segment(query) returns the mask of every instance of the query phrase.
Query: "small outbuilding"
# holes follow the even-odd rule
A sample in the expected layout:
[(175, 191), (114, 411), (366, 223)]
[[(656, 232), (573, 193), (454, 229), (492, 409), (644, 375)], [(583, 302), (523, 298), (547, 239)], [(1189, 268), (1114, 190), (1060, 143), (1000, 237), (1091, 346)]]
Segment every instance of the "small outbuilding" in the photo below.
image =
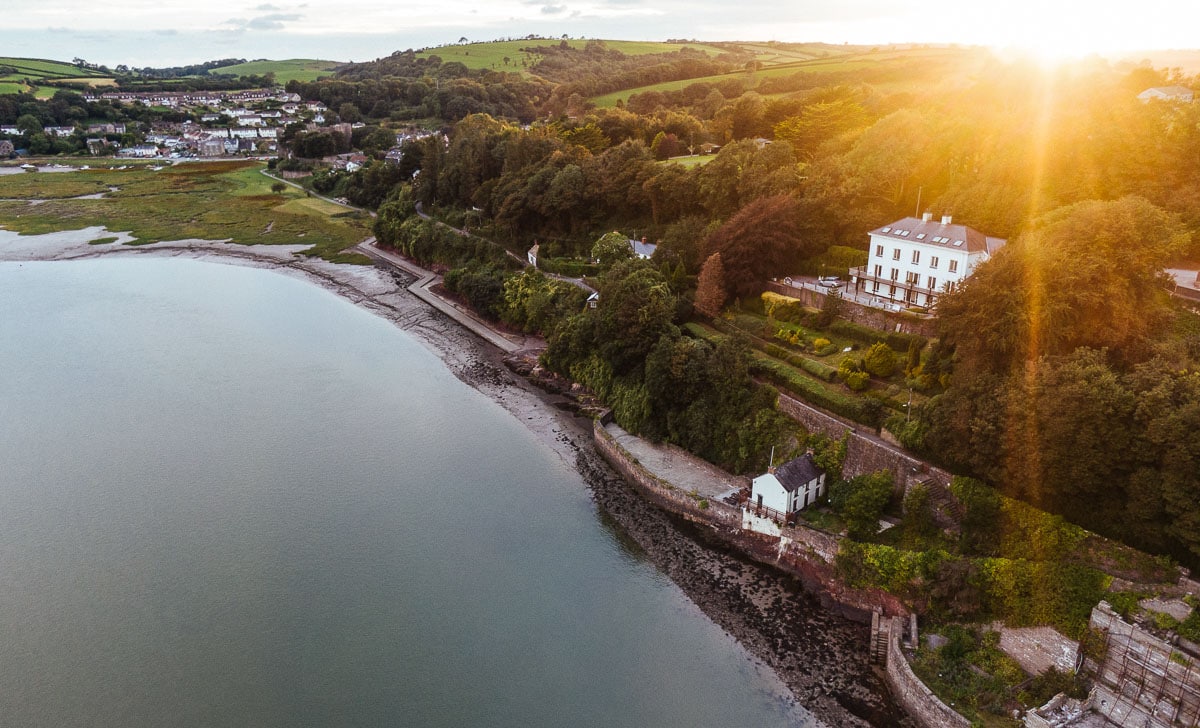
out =
[(769, 467), (767, 473), (753, 479), (750, 500), (746, 507), (753, 512), (766, 511), (759, 515), (766, 515), (787, 521), (791, 515), (816, 502), (825, 492), (826, 473), (816, 464), (811, 451), (778, 467)]

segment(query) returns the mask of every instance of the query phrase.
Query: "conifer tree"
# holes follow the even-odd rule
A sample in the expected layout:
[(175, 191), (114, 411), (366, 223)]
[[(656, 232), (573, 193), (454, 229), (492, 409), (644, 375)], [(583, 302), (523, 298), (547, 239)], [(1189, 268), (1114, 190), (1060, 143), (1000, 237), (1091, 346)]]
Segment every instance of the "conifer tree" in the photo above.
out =
[(697, 283), (697, 290), (695, 300), (695, 308), (703, 314), (711, 318), (718, 317), (727, 299), (727, 293), (725, 287), (724, 267), (719, 252), (715, 252), (707, 258), (701, 269)]

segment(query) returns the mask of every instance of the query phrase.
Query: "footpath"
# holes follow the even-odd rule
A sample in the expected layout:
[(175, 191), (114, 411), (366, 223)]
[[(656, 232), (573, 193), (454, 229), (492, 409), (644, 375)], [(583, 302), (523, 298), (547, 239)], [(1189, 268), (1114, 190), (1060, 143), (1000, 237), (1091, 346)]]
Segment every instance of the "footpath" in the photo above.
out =
[(374, 237), (370, 237), (353, 248), (380, 264), (403, 272), (417, 279), (406, 288), (419, 298), (451, 318), (470, 331), (509, 354), (520, 352), (536, 352), (545, 348), (544, 340), (538, 337), (498, 330), (464, 306), (440, 296), (431, 289), (443, 282), (442, 276), (419, 266), (396, 254), (379, 248)]

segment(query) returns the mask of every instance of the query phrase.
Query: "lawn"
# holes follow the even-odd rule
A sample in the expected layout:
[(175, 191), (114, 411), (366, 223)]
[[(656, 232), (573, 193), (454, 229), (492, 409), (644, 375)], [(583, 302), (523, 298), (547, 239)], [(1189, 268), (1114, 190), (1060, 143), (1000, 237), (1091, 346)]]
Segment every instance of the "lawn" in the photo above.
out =
[(674, 157), (664, 161), (663, 164), (673, 163), (680, 164), (688, 168), (701, 166), (716, 158), (717, 154), (710, 154), (706, 155), (693, 155), (678, 157)]
[[(137, 239), (135, 244), (184, 239), (225, 240), (240, 244), (310, 244), (305, 253), (337, 262), (369, 263), (365, 256), (345, 251), (369, 235), (369, 218), (339, 207), (337, 217), (328, 213), (326, 208), (309, 204), (304, 192), (289, 186), (281, 194), (270, 191), (273, 180), (259, 173), (260, 164), (245, 162), (182, 164), (156, 172), (147, 169), (101, 170), (55, 175), (31, 174), (0, 178), (0, 188), (5, 196), (13, 196), (11, 181), (23, 192), (57, 198), (35, 206), (22, 201), (0, 201), (0, 225), (14, 231), (32, 234), (103, 225), (113, 231), (128, 231)], [(60, 198), (98, 191), (111, 186), (120, 188), (106, 198), (85, 200)]]
[(29, 88), (24, 83), (11, 81), (0, 81), (0, 94), (15, 94), (28, 92)]
[(212, 73), (222, 75), (263, 75), (274, 72), (277, 84), (285, 84), (290, 81), (310, 82), (323, 77), (332, 75), (335, 68), (341, 64), (334, 61), (307, 59), (290, 59), (277, 61), (256, 61), (213, 69)]

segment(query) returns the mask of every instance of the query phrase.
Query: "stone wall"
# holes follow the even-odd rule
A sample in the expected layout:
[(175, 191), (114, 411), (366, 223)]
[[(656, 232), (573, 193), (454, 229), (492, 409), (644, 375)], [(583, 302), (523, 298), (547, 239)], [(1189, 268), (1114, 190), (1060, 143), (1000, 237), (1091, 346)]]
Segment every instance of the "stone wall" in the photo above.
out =
[(1094, 677), (1095, 693), (1091, 705), (1092, 710), (1121, 725), (1132, 725), (1159, 728), (1200, 725), (1200, 662), (1192, 655), (1135, 625), (1131, 625), (1120, 618), (1106, 602), (1101, 602), (1092, 612), (1090, 628), (1105, 636), (1105, 649), (1101, 663), (1088, 659), (1085, 668)]
[(893, 617), (889, 628), (887, 662), (885, 675), (893, 694), (910, 715), (926, 726), (944, 728), (970, 728), (970, 722), (944, 703), (931, 692), (913, 672), (904, 654), (900, 648), (900, 639), (903, 628), (903, 620), (899, 617)]
[[(871, 307), (843, 298), (840, 316), (853, 322), (886, 332), (897, 332), (913, 333), (931, 338), (936, 336), (936, 321), (931, 318), (918, 318), (912, 315), (888, 311)], [(789, 286), (781, 282), (771, 281), (767, 285), (769, 291), (800, 300), (806, 306), (819, 309), (824, 305), (827, 294), (809, 289)]]
[(593, 439), (598, 452), (647, 500), (659, 507), (695, 523), (707, 526), (724, 541), (754, 560), (780, 569), (794, 576), (819, 598), (824, 607), (853, 620), (867, 622), (874, 610), (897, 615), (905, 612), (902, 601), (880, 590), (863, 590), (846, 587), (837, 580), (832, 564), (840, 546), (836, 536), (801, 525), (780, 528), (780, 536), (766, 535), (743, 529), (742, 510), (721, 502), (709, 502), (706, 508), (700, 508), (699, 500), (651, 473), (620, 445), (604, 427), (607, 416), (594, 421)]
[(626, 480), (636, 487), (643, 496), (659, 507), (681, 516), (688, 520), (709, 525), (741, 529), (742, 515), (741, 509), (719, 501), (706, 501), (706, 507), (701, 507), (701, 499), (694, 498), (688, 493), (680, 490), (651, 473), (639, 464), (636, 459), (622, 448), (604, 427), (601, 419), (596, 419), (593, 428), (593, 439), (598, 451)]
[(895, 495), (900, 499), (915, 483), (923, 483), (929, 488), (936, 519), (940, 528), (958, 529), (959, 516), (957, 503), (948, 490), (952, 476), (948, 471), (935, 467), (876, 436), (873, 432), (842, 418), (819, 409), (781, 392), (777, 401), (779, 411), (802, 425), (809, 433), (820, 433), (835, 439), (848, 436), (846, 457), (843, 467), (843, 477), (848, 478), (884, 470), (892, 472)]

